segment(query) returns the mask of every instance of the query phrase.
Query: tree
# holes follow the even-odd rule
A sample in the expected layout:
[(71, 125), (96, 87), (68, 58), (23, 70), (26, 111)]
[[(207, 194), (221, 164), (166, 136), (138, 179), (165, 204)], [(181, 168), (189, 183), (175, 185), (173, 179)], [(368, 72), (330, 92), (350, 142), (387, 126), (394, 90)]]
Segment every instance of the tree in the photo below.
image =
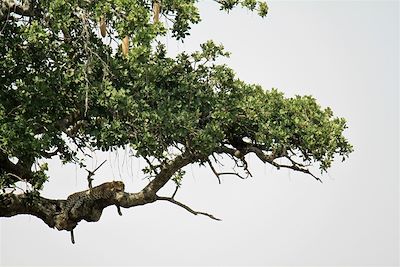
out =
[[(9, 217), (21, 214), (30, 214), (39, 218), (50, 227), (71, 232), (81, 220), (98, 221), (104, 208), (113, 205), (125, 208), (161, 201), (168, 201), (181, 207), (194, 214), (201, 214), (217, 220), (213, 215), (196, 211), (175, 199), (175, 194), (182, 182), (185, 165), (196, 164), (209, 166), (219, 181), (221, 175), (234, 175), (242, 179), (250, 175), (246, 155), (253, 153), (264, 163), (305, 173), (320, 181), (309, 169), (311, 165), (319, 166), (321, 172), (326, 172), (336, 155), (345, 159), (352, 152), (352, 147), (343, 135), (346, 125), (345, 119), (334, 117), (330, 108), (321, 108), (312, 96), (286, 97), (276, 89), (266, 90), (257, 85), (247, 84), (235, 77), (234, 71), (227, 66), (215, 63), (218, 57), (230, 56), (221, 46), (209, 41), (201, 45), (199, 51), (171, 57), (165, 47), (157, 38), (169, 32), (178, 40), (183, 40), (189, 33), (191, 25), (200, 22), (196, 1), (169, 0), (157, 1), (131, 0), (82, 0), (14, 1), (1, 2), (0, 12), (0, 115), (0, 216)], [(144, 158), (148, 164), (144, 170), (151, 179), (141, 191), (134, 193), (125, 192), (123, 182), (110, 181), (92, 188), (94, 170), (88, 173), (88, 190), (71, 194), (65, 201), (43, 198), (40, 193), (48, 177), (46, 160), (57, 157), (64, 163), (72, 163), (84, 168), (87, 151), (111, 151), (127, 146), (133, 149), (133, 156)], [(266, 16), (268, 8), (264, 2), (252, 0), (227, 0), (218, 2), (222, 10), (228, 11), (239, 5), (257, 12), (262, 17)], [(219, 154), (227, 156), (243, 170), (221, 173), (216, 169)], [(156, 193), (169, 182), (175, 183), (176, 189), (172, 196), (160, 196)], [(18, 188), (21, 182), (29, 184), (31, 189), (21, 192)], [(159, 14), (169, 21), (170, 28), (158, 19)]]

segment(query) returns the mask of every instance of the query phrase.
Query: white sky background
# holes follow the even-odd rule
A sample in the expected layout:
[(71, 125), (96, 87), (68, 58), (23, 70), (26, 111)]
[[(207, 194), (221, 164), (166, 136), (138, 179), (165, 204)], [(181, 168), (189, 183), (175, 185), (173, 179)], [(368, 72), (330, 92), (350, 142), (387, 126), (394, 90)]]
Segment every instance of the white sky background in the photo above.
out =
[[(225, 177), (221, 186), (209, 169), (190, 167), (176, 198), (197, 210), (209, 212), (224, 220), (218, 223), (206, 217), (195, 216), (169, 203), (158, 203), (122, 210), (123, 216), (119, 217), (114, 207), (106, 208), (99, 223), (81, 222), (75, 230), (76, 245), (71, 245), (68, 232), (51, 229), (36, 217), (22, 216), (1, 219), (1, 236), (0, 265), (7, 265), (270, 265), (327, 265), (340, 266), (363, 265), (390, 266), (399, 264), (399, 8), (399, 2), (367, 1), (292, 2), (268, 1), (270, 12), (265, 20), (247, 11), (237, 9), (226, 15), (208, 0), (200, 6), (203, 22), (193, 27), (192, 35), (183, 45), (168, 41), (168, 49), (173, 52), (198, 49), (198, 44), (210, 39), (223, 43), (232, 56), (227, 62), (244, 81), (261, 84), (266, 90), (275, 87), (285, 92), (287, 96), (312, 94), (323, 107), (330, 106), (336, 115), (347, 118), (349, 128), (345, 134), (354, 145), (355, 151), (345, 163), (337, 160), (322, 184), (305, 175), (284, 170), (278, 171), (262, 164), (253, 156), (248, 160), (254, 177), (244, 181), (233, 177)], [(104, 158), (109, 160), (96, 174), (95, 184), (114, 179), (124, 181), (128, 191), (133, 192), (141, 189), (145, 183), (139, 171), (145, 163), (130, 158), (123, 152), (100, 155), (89, 165), (94, 168)], [(51, 166), (51, 182), (47, 184), (43, 196), (53, 198), (66, 198), (70, 193), (86, 189), (86, 173), (54, 162)], [(169, 187), (162, 192), (169, 194), (173, 188)]]

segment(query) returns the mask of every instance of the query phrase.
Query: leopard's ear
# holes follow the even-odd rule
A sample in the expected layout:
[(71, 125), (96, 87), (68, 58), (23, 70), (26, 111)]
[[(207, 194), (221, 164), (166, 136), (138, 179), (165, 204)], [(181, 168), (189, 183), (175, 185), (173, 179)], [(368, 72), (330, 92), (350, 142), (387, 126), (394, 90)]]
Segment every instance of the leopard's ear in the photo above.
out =
[(117, 187), (119, 191), (124, 191), (125, 187), (124, 183), (121, 181), (117, 181), (116, 184), (117, 182)]
[(118, 191), (124, 191), (125, 187), (124, 183), (121, 181), (112, 181), (113, 186), (113, 190)]

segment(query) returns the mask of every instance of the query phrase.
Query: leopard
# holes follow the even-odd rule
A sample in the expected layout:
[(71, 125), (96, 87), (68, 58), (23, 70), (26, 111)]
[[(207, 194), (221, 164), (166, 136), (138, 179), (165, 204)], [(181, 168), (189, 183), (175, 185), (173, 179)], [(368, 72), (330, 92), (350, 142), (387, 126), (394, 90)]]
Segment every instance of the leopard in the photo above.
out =
[[(115, 197), (116, 194), (120, 192), (124, 192), (125, 186), (122, 181), (113, 181), (111, 182), (107, 182), (92, 188), (82, 191), (74, 193), (68, 196), (62, 209), (62, 213), (61, 211), (58, 215), (58, 219), (57, 220), (59, 223), (57, 228), (66, 229), (67, 220), (72, 216), (74, 217), (76, 211), (86, 202), (92, 202), (100, 200), (110, 200)], [(73, 229), (68, 229), (71, 233), (71, 240), (74, 244)], [(116, 205), (118, 210), (119, 215), (123, 215), (122, 214), (118, 205)], [(95, 215), (100, 217), (101, 211)]]
[(74, 193), (68, 196), (64, 207), (64, 212), (69, 213), (74, 210), (80, 207), (84, 202), (89, 200), (94, 201), (103, 199), (104, 200), (110, 199), (115, 196), (116, 192), (123, 192), (125, 188), (124, 182), (120, 181), (113, 181), (111, 182), (107, 182), (92, 188), (79, 192)]

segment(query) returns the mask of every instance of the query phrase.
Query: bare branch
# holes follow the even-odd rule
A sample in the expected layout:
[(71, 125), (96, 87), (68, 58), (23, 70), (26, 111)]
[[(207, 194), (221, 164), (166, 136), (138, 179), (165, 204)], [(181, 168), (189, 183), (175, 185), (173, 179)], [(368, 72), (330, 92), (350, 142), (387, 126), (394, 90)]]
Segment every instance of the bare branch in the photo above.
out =
[(216, 176), (218, 179), (220, 185), (221, 183), (220, 176), (225, 175), (233, 175), (239, 177), (241, 179), (247, 179), (247, 177), (244, 177), (239, 174), (240, 173), (234, 172), (220, 172), (222, 173), (217, 172), (213, 165), (212, 164), (210, 160), (207, 160), (209, 165), (213, 172)]
[(173, 200), (179, 188), (179, 184), (178, 186), (177, 184), (174, 192), (171, 197)]
[(149, 166), (150, 170), (154, 171), (154, 172), (157, 176), (159, 173), (157, 170), (158, 166), (154, 166), (152, 162), (145, 156), (143, 156), (144, 160), (146, 161)]
[(105, 159), (96, 169), (92, 171), (94, 175), (94, 173), (107, 161)]
[(150, 196), (152, 195), (155, 196), (156, 192), (162, 188), (171, 178), (176, 172), (197, 158), (189, 152), (187, 151), (180, 155), (176, 157), (176, 158), (169, 162), (163, 162), (160, 168), (160, 172), (155, 176), (155, 178), (141, 191)]
[[(302, 164), (296, 162), (288, 156), (286, 151), (282, 151), (281, 153), (273, 153), (270, 155), (265, 154), (261, 148), (253, 146), (249, 144), (246, 147), (239, 151), (234, 149), (223, 146), (219, 148), (218, 153), (225, 153), (229, 155), (233, 158), (237, 158), (242, 159), (247, 154), (251, 152), (255, 154), (259, 159), (265, 163), (268, 163), (278, 168), (288, 168), (297, 171), (305, 173), (313, 177), (318, 181), (322, 183), (322, 180), (313, 174)], [(293, 165), (284, 165), (276, 163), (274, 160), (283, 157), (289, 159)]]
[(213, 166), (210, 160), (208, 158), (207, 161), (211, 169), (216, 176), (218, 180), (219, 184), (221, 184), (221, 181), (220, 177), (221, 173), (220, 175)]
[(201, 212), (195, 211), (188, 206), (180, 202), (179, 202), (172, 198), (168, 197), (161, 197), (157, 196), (156, 200), (161, 200), (168, 201), (183, 208), (189, 212), (195, 215), (203, 215), (208, 217), (214, 220), (221, 221), (221, 219), (217, 218), (210, 214), (203, 212)]
[(285, 158), (289, 159), (291, 161), (292, 165), (285, 165), (279, 164), (273, 161), (277, 158), (283, 157), (281, 155), (277, 155), (275, 159), (274, 156), (269, 156), (267, 155), (258, 148), (254, 147), (248, 147), (250, 148), (247, 148), (250, 152), (254, 152), (263, 162), (267, 162), (274, 166), (278, 168), (288, 168), (293, 170), (296, 171), (302, 172), (312, 176), (313, 177), (318, 181), (322, 183), (322, 180), (311, 173), (308, 169), (304, 168), (304, 165), (298, 163), (293, 160), (289, 157), (285, 155)]
[(86, 170), (88, 173), (87, 179), (88, 181), (88, 187), (91, 188), (92, 188), (92, 183), (93, 179), (92, 176), (94, 176), (96, 171), (107, 161), (105, 160), (96, 168), (94, 169), (96, 170), (91, 171), (87, 169)]
[(279, 164), (275, 162), (271, 161), (273, 162), (268, 162), (279, 169), (280, 168), (284, 168), (293, 169), (291, 170), (302, 172), (311, 176), (317, 180), (318, 181), (322, 183), (322, 180), (318, 177), (311, 173), (308, 169), (304, 168), (294, 165), (285, 165)]
[(246, 172), (248, 176), (252, 177), (253, 176), (249, 170), (248, 168), (248, 164), (244, 156), (241, 158), (241, 160), (243, 164), (243, 166), (242, 166), (245, 171)]
[[(213, 152), (211, 155), (216, 163), (222, 166), (224, 166), (215, 156)], [(223, 157), (221, 155), (218, 156)]]
[(233, 175), (238, 177), (239, 178), (244, 180), (248, 178), (249, 177), (245, 177), (235, 172), (222, 172), (224, 173), (219, 173), (219, 175)]

